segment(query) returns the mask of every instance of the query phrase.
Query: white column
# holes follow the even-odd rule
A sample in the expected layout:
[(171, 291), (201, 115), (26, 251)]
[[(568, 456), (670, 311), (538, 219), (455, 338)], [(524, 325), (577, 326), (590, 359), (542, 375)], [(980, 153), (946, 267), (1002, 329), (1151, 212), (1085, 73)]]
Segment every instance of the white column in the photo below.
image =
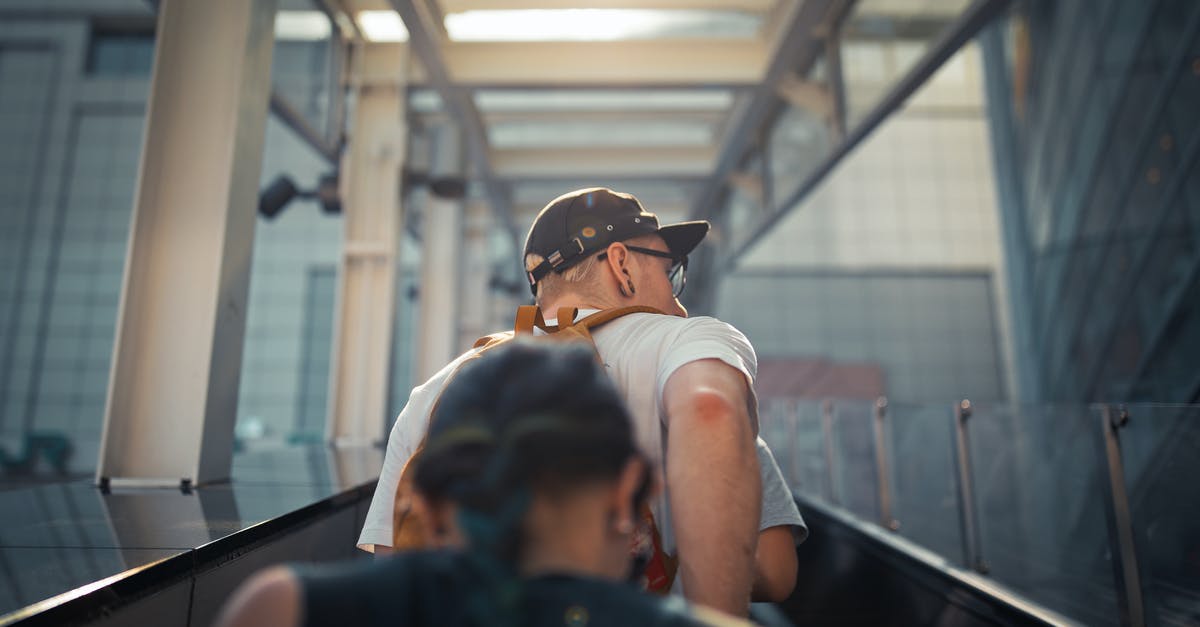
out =
[(164, 0), (159, 7), (154, 68), (116, 333), (97, 479), (110, 479), (114, 485), (201, 483), (226, 479), (230, 473), (259, 177), (269, 96), (275, 0)]
[(466, 206), (461, 249), (463, 257), (460, 272), (460, 320), (455, 352), (466, 350), (480, 337), (506, 328), (494, 326), (491, 313), (491, 294), (490, 235), (496, 227), (489, 206), (480, 199), (468, 201)]
[(402, 223), (400, 204), (400, 183), (406, 143), (404, 76), (408, 49), (400, 44), (363, 44), (356, 49), (353, 76), (357, 96), (352, 129), (341, 169), (344, 227), (344, 248), (339, 270), (339, 285), (331, 363), (327, 440), (341, 444), (357, 444), (381, 440), (389, 417), (387, 405), (399, 239)]
[[(423, 382), (443, 367), (458, 354), (459, 290), (463, 260), (463, 199), (459, 197), (444, 197), (430, 191), (427, 196), (422, 222), (421, 280), (419, 284), (419, 328), (417, 334), (417, 353), (414, 360), (415, 380)], [(463, 165), (462, 137), (456, 128), (448, 124), (436, 129), (436, 140), (432, 143), (433, 151), (431, 179), (462, 177)]]

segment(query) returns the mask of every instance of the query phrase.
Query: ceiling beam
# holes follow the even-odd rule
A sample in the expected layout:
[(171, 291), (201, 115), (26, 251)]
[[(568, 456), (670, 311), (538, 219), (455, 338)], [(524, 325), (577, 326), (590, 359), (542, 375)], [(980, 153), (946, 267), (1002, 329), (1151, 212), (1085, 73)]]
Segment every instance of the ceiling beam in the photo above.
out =
[(471, 163), (498, 220), (506, 228), (515, 246), (518, 235), (507, 192), (495, 175), (486, 129), (469, 91), (453, 82), (442, 51), (444, 36), (437, 17), (431, 13), (425, 0), (391, 0), (392, 6), (400, 15), (409, 33), (409, 45), (420, 61), (429, 82), (436, 89), (461, 130), (468, 149)]
[(443, 9), (447, 14), (476, 10), (575, 9), (677, 9), (700, 10), (727, 10), (760, 13), (768, 10), (779, 0), (583, 0), (440, 0)]
[(823, 83), (803, 79), (793, 73), (787, 73), (779, 83), (777, 87), (779, 97), (787, 102), (793, 107), (806, 110), (821, 118), (833, 119), (835, 105), (833, 91), (830, 87)]
[[(471, 88), (494, 87), (552, 87), (558, 89), (582, 87), (752, 87), (762, 79), (768, 58), (768, 47), (760, 40), (699, 39), (673, 41), (531, 42), (445, 42), (439, 49), (443, 70), (457, 85)], [(410, 77), (414, 86), (434, 80), (423, 71), (417, 71)]]
[(589, 147), (585, 149), (566, 148), (558, 149), (509, 149), (493, 151), (497, 177), (507, 180), (551, 180), (578, 179), (585, 176), (594, 179), (661, 179), (700, 178), (711, 170), (716, 151), (710, 147), (684, 148)]
[[(670, 110), (664, 109), (619, 111), (613, 110), (531, 110), (482, 111), (485, 122), (490, 127), (496, 124), (521, 123), (570, 123), (633, 124), (653, 122), (672, 123), (681, 122), (716, 125), (720, 124), (726, 115), (725, 111), (706, 111), (691, 109)], [(416, 114), (421, 119), (433, 123), (446, 118), (447, 114), (441, 110)]]
[(352, 42), (362, 41), (363, 37), (362, 33), (349, 10), (345, 6), (341, 0), (317, 0), (317, 7), (325, 13), (334, 28), (338, 30), (344, 40)]

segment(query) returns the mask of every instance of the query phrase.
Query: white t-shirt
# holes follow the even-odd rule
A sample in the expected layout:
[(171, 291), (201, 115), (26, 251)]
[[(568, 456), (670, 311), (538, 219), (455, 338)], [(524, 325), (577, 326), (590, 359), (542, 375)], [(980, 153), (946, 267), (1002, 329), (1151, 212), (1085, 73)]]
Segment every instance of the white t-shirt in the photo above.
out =
[[(668, 378), (682, 365), (704, 359), (718, 359), (740, 371), (753, 383), (757, 367), (756, 355), (746, 336), (730, 325), (710, 317), (681, 318), (673, 316), (640, 313), (623, 316), (593, 331), (593, 340), (609, 374), (624, 397), (633, 417), (636, 443), (662, 473), (664, 466), (664, 436), (668, 427), (662, 393)], [(394, 493), (402, 470), (426, 432), (431, 410), (447, 379), (474, 351), (467, 351), (412, 392), (408, 403), (401, 412), (390, 434), (381, 475), (358, 542), (360, 548), (373, 551), (373, 544), (391, 546)], [(798, 528), (797, 538), (803, 540), (807, 530), (773, 457), (762, 440), (758, 438), (758, 454), (763, 482), (761, 529), (782, 525), (792, 525)], [(666, 488), (651, 505), (667, 551), (675, 552)], [(591, 311), (580, 311), (581, 317)]]

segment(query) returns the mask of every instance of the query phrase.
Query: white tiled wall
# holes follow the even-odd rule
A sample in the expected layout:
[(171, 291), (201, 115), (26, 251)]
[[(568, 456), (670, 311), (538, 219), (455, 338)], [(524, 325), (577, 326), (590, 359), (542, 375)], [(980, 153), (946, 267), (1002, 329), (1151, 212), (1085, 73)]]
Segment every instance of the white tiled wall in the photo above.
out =
[[(998, 401), (1006, 395), (1008, 338), (1005, 302), (1005, 287), (987, 119), (983, 105), (979, 51), (971, 45), (950, 60), (902, 109), (878, 126), (835, 170), (740, 261), (739, 271), (723, 282), (721, 316), (748, 326), (744, 329), (764, 352), (884, 365), (888, 393), (906, 401), (939, 401), (970, 396)], [(873, 55), (858, 49), (847, 62), (862, 65), (860, 79)], [(769, 319), (785, 326), (769, 330), (761, 325)], [(884, 49), (875, 56), (893, 58), (899, 51)], [(894, 58), (881, 72), (903, 66)], [(757, 314), (746, 310), (744, 303), (753, 303)]]

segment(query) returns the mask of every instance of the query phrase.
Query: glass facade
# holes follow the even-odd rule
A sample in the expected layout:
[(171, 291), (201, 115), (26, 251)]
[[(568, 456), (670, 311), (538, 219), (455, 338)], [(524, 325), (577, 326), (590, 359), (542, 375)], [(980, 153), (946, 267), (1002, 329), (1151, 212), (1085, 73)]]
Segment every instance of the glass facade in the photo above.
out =
[[(120, 20), (106, 19), (100, 7), (96, 15), (44, 12), (0, 22), (0, 447), (0, 483), (92, 475), (96, 465), (139, 158), (154, 45), (154, 17), (146, 4), (132, 3), (144, 14), (135, 18), (123, 7)], [(237, 428), (240, 444), (303, 442), (323, 439), (338, 261), (342, 242), (341, 217), (324, 213), (314, 200), (296, 199), (272, 221), (261, 217), (256, 226)], [(273, 55), (272, 75), (276, 90), (318, 132), (331, 133), (336, 47), (327, 32), (325, 38), (279, 39)], [(309, 189), (334, 168), (274, 116), (267, 123), (262, 182), (266, 186), (278, 175), (289, 175), (301, 189)], [(395, 349), (392, 369), (407, 398), (409, 350)], [(397, 310), (397, 321), (411, 321), (411, 307)], [(289, 2), (282, 10), (306, 9), (305, 3)]]
[[(723, 279), (717, 314), (745, 332), (763, 357), (871, 367), (882, 371), (883, 385), (877, 392), (896, 402), (966, 399), (995, 402), (1009, 398), (1012, 383), (1008, 355), (1008, 321), (995, 303), (1007, 302), (998, 225), (979, 48), (970, 45), (951, 58), (897, 113), (887, 119), (739, 260), (737, 268)], [(836, 138), (826, 123), (797, 108), (788, 108), (776, 119), (766, 153), (774, 201), (781, 202), (818, 166)], [(763, 200), (736, 188), (731, 199), (730, 223), (753, 225)], [(841, 382), (816, 373), (807, 396), (836, 395)], [(760, 172), (764, 168), (752, 159), (745, 172)], [(838, 377), (855, 375), (853, 370), (842, 370)]]
[[(889, 404), (881, 411), (867, 401), (797, 402), (776, 401), (763, 416), (763, 436), (772, 447), (790, 484), (809, 502), (844, 509), (866, 523), (879, 525), (965, 570), (971, 570), (1069, 620), (1091, 625), (1120, 625), (1120, 583), (1114, 569), (1115, 536), (1106, 521), (1111, 505), (1105, 487), (1107, 460), (1101, 431), (1109, 408), (1083, 405), (975, 404), (961, 424), (964, 448), (956, 446), (959, 425), (954, 404)], [(1125, 482), (1129, 486), (1150, 609), (1165, 624), (1186, 624), (1196, 616), (1195, 567), (1188, 556), (1196, 541), (1188, 534), (1195, 524), (1184, 521), (1190, 508), (1171, 505), (1171, 499), (1192, 491), (1163, 476), (1147, 477), (1155, 471), (1181, 471), (1195, 464), (1185, 450), (1195, 451), (1196, 407), (1129, 406), (1133, 418), (1119, 436), (1124, 447)], [(1182, 438), (1178, 447), (1165, 452), (1161, 445), (1173, 436)], [(1153, 449), (1167, 454), (1153, 463), (1146, 454)], [(973, 505), (973, 514), (963, 510), (964, 496)], [(963, 540), (973, 532), (974, 544)]]
[(1030, 350), (1020, 367), (1036, 371), (1041, 397), (1053, 400), (1131, 400), (1192, 401), (1200, 392), (1194, 319), (1200, 252), (1197, 228), (1200, 207), (1200, 170), (1197, 166), (1200, 121), (1200, 6), (1193, 2), (1164, 0), (1141, 2), (1067, 2), (1022, 4), (1005, 25), (989, 59), (996, 128), (1013, 139), (996, 165), (1007, 185), (1004, 213), (1015, 231), (1009, 254), (1025, 258), (1028, 289), (1016, 295), (1014, 306), (1028, 311)]
[[(0, 22), (0, 224), (0, 394), (0, 476), (4, 482), (34, 475), (69, 477), (90, 474), (94, 470), (102, 426), (117, 311), (141, 141), (148, 70), (146, 51), (152, 49), (152, 32), (113, 32), (92, 28), (86, 20), (13, 19)], [(152, 15), (142, 21), (152, 25)]]

